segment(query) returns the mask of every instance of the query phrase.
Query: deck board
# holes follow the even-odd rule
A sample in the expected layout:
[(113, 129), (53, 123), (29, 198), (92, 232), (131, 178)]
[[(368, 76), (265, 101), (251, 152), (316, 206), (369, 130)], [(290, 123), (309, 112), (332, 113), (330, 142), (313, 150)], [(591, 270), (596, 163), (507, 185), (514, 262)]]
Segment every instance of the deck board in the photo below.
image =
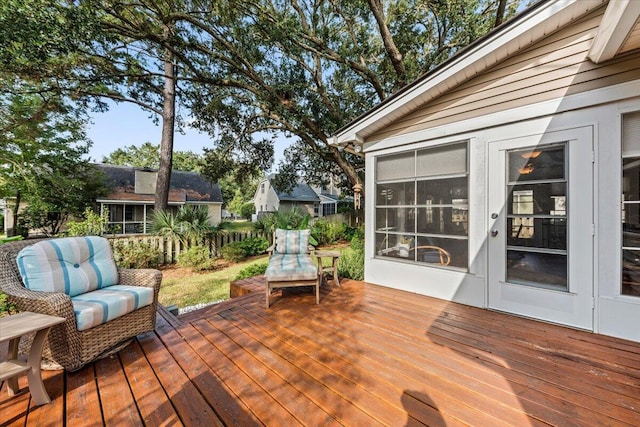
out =
[(145, 425), (182, 425), (176, 412), (163, 389), (152, 368), (147, 362), (144, 356), (142, 349), (137, 341), (119, 352), (120, 358), (127, 381), (135, 399), (141, 417)]
[[(159, 310), (156, 331), (141, 336), (115, 356), (95, 362), (76, 372), (44, 371), (44, 381), (53, 403), (33, 408), (28, 390), (9, 398), (5, 383), (0, 390), (0, 425), (188, 425), (256, 426), (261, 425), (399, 425), (403, 426), (510, 425), (528, 426), (549, 425), (640, 425), (640, 344), (354, 281), (343, 280), (341, 288), (322, 287), (320, 306), (310, 292), (274, 293), (271, 308), (265, 310), (260, 278), (246, 282), (253, 293), (175, 318), (165, 310)], [(26, 378), (20, 378), (19, 386), (26, 387)]]
[(103, 421), (97, 385), (95, 378), (95, 364), (91, 364), (75, 372), (66, 373), (66, 391), (64, 398), (66, 405), (66, 412), (65, 417), (67, 426), (81, 426), (85, 425), (94, 426), (98, 426), (103, 425)]

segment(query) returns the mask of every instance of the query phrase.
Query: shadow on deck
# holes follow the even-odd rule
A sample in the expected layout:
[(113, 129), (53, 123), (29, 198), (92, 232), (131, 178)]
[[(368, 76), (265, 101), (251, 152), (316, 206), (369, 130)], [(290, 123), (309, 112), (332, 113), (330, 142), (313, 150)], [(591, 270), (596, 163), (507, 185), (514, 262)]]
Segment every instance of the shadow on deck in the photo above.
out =
[[(9, 398), (4, 383), (0, 395), (0, 425), (8, 425), (298, 425), (590, 425), (640, 425), (640, 344), (470, 307), (356, 281), (344, 281), (342, 288), (323, 287), (320, 306), (315, 304), (311, 293), (301, 292), (272, 297), (273, 306), (266, 310), (260, 278), (244, 280), (239, 286), (255, 292), (177, 317), (160, 308), (156, 331), (142, 336), (116, 355), (89, 365), (78, 372), (46, 371), (43, 378), (53, 403), (33, 408), (28, 391)], [(23, 376), (19, 385), (27, 386)]]

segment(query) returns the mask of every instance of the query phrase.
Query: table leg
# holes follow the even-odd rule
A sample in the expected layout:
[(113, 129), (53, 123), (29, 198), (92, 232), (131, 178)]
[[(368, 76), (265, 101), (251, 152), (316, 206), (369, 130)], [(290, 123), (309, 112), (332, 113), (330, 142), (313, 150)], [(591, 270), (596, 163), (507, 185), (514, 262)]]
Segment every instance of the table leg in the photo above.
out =
[(333, 270), (334, 282), (339, 288), (340, 286), (340, 285), (338, 277), (338, 259), (339, 258), (335, 257), (333, 259)]
[(30, 369), (27, 374), (29, 387), (30, 392), (35, 405), (41, 405), (51, 402), (43, 383), (41, 373), (41, 364), (42, 352), (46, 337), (50, 329), (51, 328), (45, 328), (37, 332), (34, 339), (28, 359)]
[[(7, 360), (14, 360), (18, 358), (18, 352), (20, 337), (9, 340), (9, 343)], [(13, 396), (19, 392), (18, 383), (18, 378), (16, 377), (6, 379), (8, 388), (8, 395)]]

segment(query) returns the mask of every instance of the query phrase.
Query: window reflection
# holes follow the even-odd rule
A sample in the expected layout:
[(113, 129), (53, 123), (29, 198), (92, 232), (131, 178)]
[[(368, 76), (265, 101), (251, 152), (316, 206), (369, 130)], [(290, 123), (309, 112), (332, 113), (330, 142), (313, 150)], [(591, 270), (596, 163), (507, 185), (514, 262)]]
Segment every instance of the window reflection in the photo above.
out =
[(514, 150), (509, 153), (509, 164), (508, 177), (510, 182), (516, 182), (546, 180), (564, 179), (565, 173), (565, 145), (557, 145), (550, 147), (536, 147), (520, 150)]
[(507, 217), (506, 225), (507, 247), (506, 278), (509, 282), (539, 287), (567, 290), (567, 181), (565, 175), (566, 166), (565, 162), (566, 144), (515, 150), (508, 152)]
[(621, 291), (622, 295), (640, 296), (640, 157), (623, 158), (623, 193), (622, 216), (623, 241), (622, 256), (622, 284)]

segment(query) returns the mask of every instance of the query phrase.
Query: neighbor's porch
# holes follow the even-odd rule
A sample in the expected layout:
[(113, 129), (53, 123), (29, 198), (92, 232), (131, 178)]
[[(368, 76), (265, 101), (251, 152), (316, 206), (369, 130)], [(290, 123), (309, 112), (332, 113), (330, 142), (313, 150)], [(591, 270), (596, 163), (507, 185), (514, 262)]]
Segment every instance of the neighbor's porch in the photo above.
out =
[[(9, 398), (4, 383), (0, 395), (0, 425), (8, 425), (280, 425), (518, 425), (640, 425), (640, 344), (556, 326), (354, 281), (346, 281), (341, 288), (324, 288), (320, 305), (315, 305), (311, 294), (291, 293), (280, 299), (274, 295), (272, 308), (265, 310), (263, 292), (256, 292), (175, 319), (161, 308), (155, 333), (144, 335), (114, 357), (103, 359), (75, 373), (44, 371), (45, 383), (53, 403), (31, 408), (29, 392)], [(246, 288), (260, 289), (260, 281), (245, 281)]]

